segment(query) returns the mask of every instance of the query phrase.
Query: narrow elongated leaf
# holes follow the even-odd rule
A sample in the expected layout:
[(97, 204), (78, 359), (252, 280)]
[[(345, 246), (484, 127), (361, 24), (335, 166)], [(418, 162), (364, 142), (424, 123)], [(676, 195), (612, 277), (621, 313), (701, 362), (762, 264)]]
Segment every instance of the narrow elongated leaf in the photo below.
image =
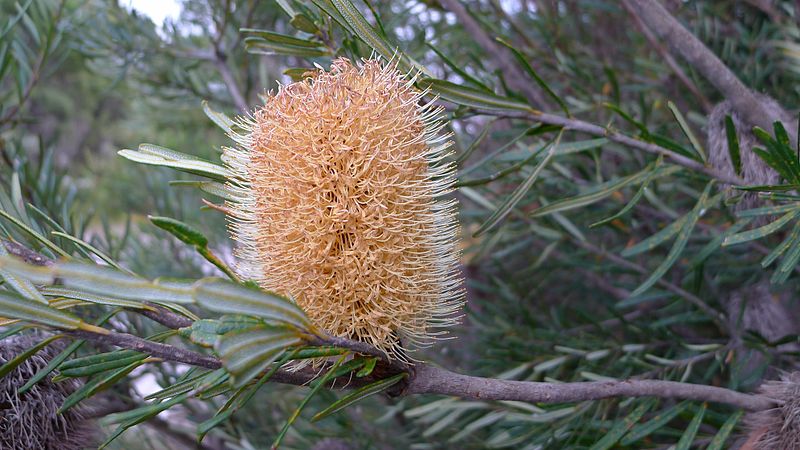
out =
[(686, 222), (687, 216), (684, 216), (674, 222), (653, 235), (647, 238), (635, 245), (627, 248), (621, 252), (621, 256), (626, 257), (630, 257), (652, 249), (669, 239), (679, 232)]
[(228, 134), (232, 134), (232, 128), (234, 124), (233, 120), (223, 113), (217, 111), (212, 109), (209, 104), (208, 100), (203, 100), (201, 103), (204, 112), (208, 118), (224, 131)]
[(69, 254), (39, 233), (30, 227), (26, 225), (20, 220), (1, 209), (0, 210), (0, 216), (6, 219), (30, 235), (58, 255), (69, 258)]
[(316, 57), (329, 55), (330, 51), (325, 48), (317, 48), (305, 46), (299, 46), (267, 41), (259, 38), (245, 38), (245, 50), (250, 53), (269, 55), (289, 55), (301, 57)]
[(242, 33), (261, 38), (267, 41), (290, 45), (311, 48), (324, 47), (324, 43), (317, 41), (312, 41), (278, 33), (262, 29), (242, 28), (238, 31)]
[(284, 353), (284, 357), (277, 361), (268, 372), (259, 379), (253, 386), (240, 388), (217, 412), (214, 417), (199, 424), (197, 428), (198, 442), (201, 442), (206, 434), (212, 429), (230, 418), (235, 412), (248, 403), (260, 388), (289, 360), (296, 351)]
[(709, 444), (706, 450), (723, 450), (723, 446), (733, 430), (735, 426), (739, 421), (743, 414), (743, 411), (738, 411), (729, 416), (728, 418)]
[(616, 423), (601, 440), (595, 443), (591, 448), (591, 450), (607, 450), (616, 444), (628, 430), (632, 428), (641, 418), (655, 403), (654, 401), (644, 401), (631, 412), (628, 416), (621, 420), (618, 420)]
[(734, 123), (730, 115), (726, 115), (725, 120), (725, 124), (727, 141), (729, 154), (732, 165), (736, 174), (740, 176), (742, 171), (740, 151), (739, 142)]
[(426, 45), (449, 67), (462, 78), (469, 83), (475, 85), (478, 89), (482, 89), (487, 92), (492, 92), (492, 90), (482, 82), (468, 73), (463, 67), (464, 66), (455, 63), (437, 48), (427, 41)]
[(212, 311), (228, 314), (240, 314), (256, 316), (272, 321), (282, 322), (296, 327), (300, 329), (309, 329), (310, 323), (302, 310), (289, 300), (271, 293), (249, 288), (220, 280), (202, 281), (196, 286), (194, 296), (198, 304)]
[(723, 242), (722, 246), (727, 246), (739, 244), (761, 238), (777, 231), (800, 214), (800, 210), (794, 210), (787, 213), (780, 218), (768, 224), (758, 228), (735, 234), (726, 238)]
[[(233, 175), (222, 166), (205, 161), (177, 152), (148, 144), (143, 144), (139, 147), (139, 151), (124, 149), (116, 152), (121, 156), (132, 161), (144, 164), (160, 166), (172, 168), (181, 171), (214, 179), (221, 181), (225, 181)], [(143, 150), (144, 147), (148, 151)]]
[(709, 182), (700, 198), (694, 208), (686, 217), (686, 221), (680, 231), (670, 251), (664, 260), (648, 278), (636, 289), (630, 295), (635, 296), (642, 294), (658, 281), (677, 260), (688, 242), (690, 236), (698, 219), (709, 205), (715, 203), (720, 196), (719, 194), (710, 200), (708, 198), (713, 182)]
[(291, 426), (298, 417), (302, 410), (316, 393), (331, 380), (337, 376), (337, 370), (344, 361), (347, 355), (345, 354), (340, 357), (337, 361), (316, 383), (312, 384), (312, 388), (305, 398), (301, 402), (289, 418), (282, 429), (279, 433), (272, 445), (272, 449), (277, 449)]
[(474, 234), (476, 237), (481, 235), (502, 221), (522, 199), (538, 178), (540, 173), (553, 157), (555, 149), (560, 141), (563, 131), (558, 134), (555, 141), (550, 147), (545, 157), (539, 163), (530, 174), (495, 211), (480, 227)]
[[(26, 279), (12, 273), (12, 272), (0, 269), (0, 277), (12, 288), (18, 293), (24, 297), (43, 304), (48, 304), (47, 300), (37, 289), (33, 283)], [(0, 256), (4, 256), (8, 257), (9, 255), (2, 242), (0, 242)]]
[[(417, 71), (431, 77), (430, 72), (421, 64), (386, 41), (367, 21), (358, 9), (354, 6), (350, 0), (327, 0), (327, 2), (335, 8), (339, 16), (345, 20), (350, 30), (357, 36), (385, 58), (388, 61), (396, 60), (400, 70), (404, 72)], [(314, 2), (318, 4), (321, 2)]]
[(131, 427), (143, 422), (184, 401), (188, 398), (188, 394), (183, 394), (165, 401), (145, 406), (129, 411), (108, 416), (104, 420), (105, 423), (117, 423), (122, 422), (119, 426), (98, 448), (98, 450), (103, 449), (126, 430)]
[(59, 368), (60, 375), (66, 377), (81, 377), (94, 375), (98, 373), (127, 366), (135, 362), (144, 360), (148, 355), (131, 350), (120, 350), (107, 353), (103, 353), (70, 360), (62, 364)]
[(656, 178), (660, 172), (658, 169), (661, 166), (662, 156), (659, 156), (659, 159), (654, 163), (652, 168), (633, 197), (629, 201), (619, 212), (605, 219), (603, 219), (590, 225), (591, 228), (607, 224), (627, 214), (639, 201), (645, 192), (649, 187), (650, 183)]
[(648, 436), (659, 429), (663, 427), (667, 424), (685, 409), (690, 403), (685, 401), (666, 410), (661, 412), (646, 422), (635, 426), (630, 431), (620, 442), (621, 445), (626, 446), (630, 445)]
[(689, 140), (692, 146), (700, 158), (703, 162), (707, 162), (707, 157), (703, 148), (699, 141), (689, 126), (683, 115), (674, 103), (668, 100), (667, 104), (669, 108), (684, 134)]
[(56, 340), (63, 338), (63, 335), (55, 335), (44, 339), (31, 347), (20, 353), (0, 366), (0, 378), (4, 377), (16, 368), (22, 363)]
[(713, 237), (711, 241), (707, 244), (690, 260), (688, 265), (691, 267), (695, 267), (701, 264), (714, 252), (722, 246), (722, 242), (729, 236), (735, 234), (750, 223), (750, 219), (749, 218), (737, 222), (721, 233), (720, 233)]
[(68, 240), (73, 243), (87, 250), (111, 266), (119, 270), (125, 271), (127, 270), (118, 265), (115, 260), (90, 244), (80, 239), (65, 233), (57, 231), (53, 231), (51, 234)]
[(132, 363), (127, 366), (108, 372), (91, 379), (69, 396), (65, 400), (60, 408), (57, 413), (62, 414), (80, 402), (104, 390), (113, 385), (143, 363), (143, 360)]
[(320, 420), (370, 396), (385, 390), (397, 383), (407, 376), (407, 374), (401, 373), (386, 379), (377, 381), (361, 388), (351, 393), (340, 399), (322, 411), (316, 414), (311, 420), (313, 422)]
[(0, 291), (0, 317), (20, 320), (37, 323), (57, 328), (73, 330), (81, 327), (83, 323), (80, 319), (70, 314), (8, 292), (4, 292)]
[(43, 287), (40, 292), (49, 297), (61, 297), (71, 299), (80, 300), (91, 303), (110, 306), (114, 306), (132, 309), (147, 310), (154, 310), (154, 308), (138, 301), (127, 300), (105, 296), (96, 295), (71, 289), (59, 287)]
[(703, 403), (686, 429), (677, 444), (674, 450), (689, 450), (689, 449), (694, 441), (695, 437), (704, 417), (707, 405)]
[(443, 98), (456, 104), (480, 109), (497, 110), (513, 110), (530, 111), (530, 106), (524, 103), (481, 90), (455, 84), (448, 81), (435, 79), (426, 79), (419, 82), (421, 88), (428, 88)]
[(151, 281), (121, 272), (112, 268), (80, 263), (72, 263), (68, 262), (58, 264), (53, 267), (53, 273), (63, 281), (64, 285), (77, 290), (105, 296), (141, 301), (167, 302), (176, 303), (193, 303), (192, 292), (192, 283), (183, 281), (163, 280), (157, 280)]
[(215, 347), (223, 362), (224, 367), (231, 373), (233, 387), (238, 388), (249, 382), (278, 359), (285, 350), (302, 342), (302, 340), (294, 329), (286, 327), (282, 327), (262, 325), (258, 327), (246, 330), (227, 333), (219, 339)]
[(167, 217), (155, 216), (148, 216), (148, 219), (154, 224), (160, 228), (168, 232), (186, 244), (204, 247), (208, 244), (208, 240), (200, 231), (185, 223), (175, 219)]
[[(652, 170), (646, 169), (642, 171), (617, 180), (610, 181), (599, 185), (584, 194), (554, 202), (540, 208), (530, 213), (531, 218), (544, 216), (552, 213), (565, 211), (589, 205), (599, 201), (613, 194), (613, 193), (630, 185), (634, 185), (644, 181), (651, 175)], [(671, 174), (680, 170), (676, 167), (672, 166), (666, 170), (660, 171), (662, 176)]]
[(528, 61), (528, 59), (512, 44), (498, 37), (496, 40), (511, 50), (517, 60), (520, 64), (534, 80), (540, 88), (546, 92), (561, 108), (568, 117), (571, 117), (568, 107), (561, 97), (556, 94), (535, 71)]

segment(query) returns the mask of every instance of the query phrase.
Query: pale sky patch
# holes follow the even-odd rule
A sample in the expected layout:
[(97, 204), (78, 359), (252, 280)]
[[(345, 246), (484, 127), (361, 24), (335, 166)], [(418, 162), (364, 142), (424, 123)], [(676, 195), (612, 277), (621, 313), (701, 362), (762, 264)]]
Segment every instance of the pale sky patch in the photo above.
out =
[(173, 19), (177, 19), (181, 11), (181, 3), (177, 0), (127, 0), (129, 8), (134, 9), (147, 16), (160, 28), (167, 18)]

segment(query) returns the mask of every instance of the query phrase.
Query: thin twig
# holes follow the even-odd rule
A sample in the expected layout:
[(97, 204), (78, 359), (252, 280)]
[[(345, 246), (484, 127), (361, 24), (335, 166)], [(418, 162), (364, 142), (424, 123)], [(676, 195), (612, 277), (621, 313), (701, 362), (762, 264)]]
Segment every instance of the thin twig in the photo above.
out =
[[(735, 111), (750, 124), (767, 130), (772, 129), (772, 123), (781, 119), (762, 104), (755, 96), (720, 59), (697, 38), (681, 24), (656, 0), (637, 0), (628, 4), (645, 25), (671, 48), (673, 53), (679, 55), (721, 92), (725, 98), (730, 101)], [(793, 139), (798, 138), (794, 134), (792, 129)]]
[(735, 175), (719, 170), (655, 144), (643, 141), (614, 130), (581, 120), (538, 111), (522, 112), (505, 112), (499, 113), (495, 111), (478, 109), (477, 112), (492, 116), (530, 120), (546, 124), (560, 126), (566, 129), (585, 133), (593, 136), (604, 137), (614, 142), (639, 150), (656, 155), (663, 155), (676, 164), (707, 175), (724, 184), (735, 185), (747, 185), (743, 179)]
[(686, 74), (674, 58), (646, 25), (642, 21), (635, 11), (630, 5), (631, 0), (623, 0), (622, 5), (631, 15), (639, 28), (652, 47), (656, 50), (667, 65), (672, 70), (679, 80), (694, 96), (700, 103), (704, 111), (707, 113), (711, 110), (713, 106), (706, 96), (700, 90), (697, 86)]

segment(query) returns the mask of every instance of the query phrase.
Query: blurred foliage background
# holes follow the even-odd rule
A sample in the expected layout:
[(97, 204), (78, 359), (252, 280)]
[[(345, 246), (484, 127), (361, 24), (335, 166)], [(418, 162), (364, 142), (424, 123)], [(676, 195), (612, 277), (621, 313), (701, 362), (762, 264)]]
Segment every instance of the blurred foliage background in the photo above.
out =
[[(454, 331), (457, 339), (439, 343), (424, 358), (466, 373), (512, 379), (574, 381), (632, 377), (669, 379), (749, 390), (766, 378), (797, 366), (797, 246), (786, 230), (760, 230), (757, 241), (722, 247), (722, 238), (753, 227), (743, 222), (738, 191), (718, 196), (718, 185), (703, 193), (710, 177), (691, 169), (669, 170), (668, 162), (599, 137), (566, 131), (560, 152), (500, 223), (476, 237), (476, 231), (534, 172), (536, 152), (554, 137), (554, 130), (500, 110), (489, 115), (446, 101), (456, 144), (468, 305), (464, 324)], [(183, 0), (180, 15), (157, 25), (125, 2), (94, 0), (1, 0), (0, 5), (0, 190), (7, 211), (46, 235), (58, 230), (84, 240), (142, 276), (198, 277), (219, 272), (147, 219), (147, 215), (171, 216), (191, 224), (210, 238), (212, 249), (229, 260), (232, 249), (223, 215), (204, 206), (202, 192), (169, 182), (196, 177), (132, 163), (115, 154), (147, 141), (214, 161), (229, 140), (203, 113), (202, 101), (232, 116), (259, 106), (260, 96), (314, 63), (327, 67), (333, 55), (367, 56), (374, 50), (320, 11), (318, 1)], [(695, 70), (679, 61), (683, 78), (670, 65), (664, 43), (650, 39), (620, 2), (601, 0), (498, 0), (365, 2), (354, 2), (374, 28), (440, 79), (497, 94), (559, 115), (563, 106), (583, 120), (647, 138), (685, 155), (697, 154), (684, 129), (690, 129), (707, 151), (708, 113), (724, 98)], [(733, 443), (742, 431), (739, 412), (725, 406), (699, 403), (625, 399), (539, 407), (515, 402), (474, 402), (453, 398), (373, 398), (316, 425), (300, 419), (285, 440), (286, 449), (443, 448), (707, 448), (724, 438)], [(792, 114), (800, 98), (800, 16), (792, 1), (669, 0), (661, 2), (750, 88), (775, 99)], [(206, 437), (201, 448), (266, 448), (304, 394), (301, 389), (267, 384), (245, 408)], [(116, 448), (194, 448), (195, 429), (219, 404), (191, 401), (127, 432), (110, 446)], [(185, 368), (165, 364), (142, 367), (113, 389), (111, 412), (142, 404), (144, 395), (175, 382)], [(518, 66), (515, 72), (503, 69), (472, 27), (479, 27), (499, 53), (508, 51), (495, 36), (514, 48), (554, 93), (556, 101)], [(246, 38), (251, 27), (316, 41), (318, 54)], [(761, 213), (768, 223), (795, 206), (796, 198), (768, 188), (756, 207), (790, 206)], [(680, 229), (692, 211), (703, 212), (676, 253), (662, 229)], [(156, 331), (152, 324), (131, 313), (119, 318), (122, 327), (143, 336)], [(86, 250), (57, 235), (51, 239), (72, 255)], [(0, 220), (6, 237), (31, 242), (6, 220)], [(637, 290), (666, 260), (670, 263), (649, 289)], [(326, 392), (312, 401), (311, 410), (325, 407), (337, 394)], [(769, 318), (746, 319), (751, 311), (772, 309)], [(708, 310), (725, 313), (722, 324)], [(469, 24), (452, 7), (460, 4)]]

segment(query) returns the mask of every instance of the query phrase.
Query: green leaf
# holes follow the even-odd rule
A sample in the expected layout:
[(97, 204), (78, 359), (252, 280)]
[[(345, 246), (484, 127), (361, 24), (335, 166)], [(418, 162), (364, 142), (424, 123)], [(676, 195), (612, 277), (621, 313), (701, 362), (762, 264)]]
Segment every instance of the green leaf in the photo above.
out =
[(153, 216), (148, 216), (148, 218), (153, 224), (170, 233), (181, 241), (187, 244), (203, 247), (207, 246), (208, 240), (200, 231), (183, 222), (169, 217)]
[(712, 240), (708, 243), (689, 261), (688, 266), (691, 267), (696, 267), (700, 265), (715, 251), (720, 248), (724, 240), (728, 237), (738, 232), (750, 223), (751, 219), (745, 219), (735, 223), (724, 231), (714, 236)]
[[(541, 207), (528, 214), (532, 218), (539, 217), (558, 212), (570, 210), (586, 206), (597, 202), (630, 185), (635, 185), (648, 179), (653, 171), (650, 167), (645, 170), (618, 180), (614, 180), (597, 185), (587, 192), (577, 196), (556, 201), (545, 206)], [(677, 166), (672, 166), (664, 170), (657, 170), (660, 176), (667, 176), (680, 170)]]
[(316, 34), (320, 32), (319, 28), (318, 28), (310, 18), (304, 14), (300, 13), (295, 15), (291, 18), (289, 23), (294, 27), (304, 32), (311, 34)]
[(182, 402), (188, 398), (188, 394), (183, 394), (165, 401), (141, 407), (127, 412), (115, 414), (106, 417), (102, 422), (109, 423), (117, 423), (122, 422), (119, 426), (98, 448), (99, 450), (104, 448), (129, 428), (152, 418), (169, 408)]
[(779, 230), (790, 221), (800, 215), (800, 210), (796, 209), (787, 213), (780, 218), (764, 226), (733, 235), (728, 237), (723, 241), (722, 246), (727, 246), (739, 244), (764, 237)]
[(701, 161), (705, 162), (707, 161), (707, 157), (703, 148), (699, 141), (689, 126), (683, 115), (678, 109), (676, 105), (672, 102), (668, 100), (667, 104), (669, 108), (684, 134), (689, 140), (692, 146), (699, 156)]
[(288, 348), (300, 344), (302, 340), (295, 329), (286, 327), (262, 325), (251, 329), (231, 332), (224, 335), (217, 342), (215, 348), (222, 360), (224, 366), (231, 374), (233, 387), (238, 388), (249, 382), (274, 362)]
[(330, 50), (323, 48), (313, 48), (306, 46), (299, 46), (267, 41), (259, 38), (245, 38), (245, 50), (249, 53), (267, 55), (288, 55), (302, 57), (313, 57), (326, 56), (330, 54)]
[(112, 258), (90, 244), (78, 238), (62, 232), (56, 231), (52, 231), (52, 235), (66, 239), (75, 244), (89, 251), (111, 266), (122, 271), (127, 271), (127, 270), (118, 265)]
[(69, 258), (69, 254), (39, 233), (31, 228), (15, 217), (0, 209), (0, 217), (3, 217), (30, 235), (35, 239), (57, 254), (64, 257)]
[(709, 444), (706, 450), (723, 450), (723, 446), (737, 423), (743, 415), (743, 411), (740, 410), (730, 415), (718, 432)]
[[(255, 394), (288, 360), (292, 359), (293, 352), (286, 352), (281, 360), (277, 361), (268, 372), (264, 375), (251, 387), (242, 387), (218, 410), (214, 417), (199, 424), (197, 430), (198, 442), (201, 442), (206, 434), (212, 429), (228, 419), (243, 406), (247, 404)], [(244, 397), (238, 400), (243, 394)]]
[(707, 408), (707, 404), (703, 403), (688, 426), (675, 448), (675, 450), (689, 450), (689, 449), (694, 441), (695, 437), (704, 417), (705, 412)]
[[(317, 41), (312, 41), (295, 37), (261, 29), (241, 28), (239, 32), (251, 35), (266, 41), (294, 46), (312, 48), (324, 47), (324, 43)], [(299, 14), (294, 17), (300, 16)]]
[(528, 61), (526, 57), (510, 43), (497, 36), (496, 40), (511, 50), (517, 60), (520, 64), (528, 73), (532, 77), (539, 87), (547, 93), (561, 108), (568, 117), (572, 117), (566, 104), (545, 82), (535, 71)]
[[(26, 392), (58, 367), (71, 355), (81, 347), (85, 342), (85, 340), (75, 340), (56, 356), (51, 359), (45, 367), (40, 370), (25, 383), (19, 390), (20, 395)], [(105, 323), (119, 311), (119, 309), (114, 309), (103, 314), (95, 323), (95, 325), (100, 326)]]
[[(0, 269), (0, 278), (4, 279), (6, 283), (18, 293), (24, 297), (29, 299), (46, 305), (48, 304), (47, 300), (37, 289), (33, 283), (23, 277), (18, 276), (8, 271)], [(9, 254), (0, 240), (0, 256), (4, 256), (8, 257)]]
[(305, 330), (310, 329), (310, 323), (302, 310), (289, 300), (271, 293), (242, 286), (220, 280), (200, 281), (196, 286), (194, 297), (198, 304), (212, 311), (228, 314), (244, 314), (259, 317), (271, 321), (281, 322)]
[(138, 151), (126, 149), (118, 151), (119, 155), (132, 161), (144, 164), (160, 166), (172, 168), (177, 170), (213, 179), (224, 182), (233, 175), (224, 167), (192, 156), (161, 147), (150, 144), (141, 144)]
[(370, 384), (350, 393), (315, 415), (311, 420), (313, 422), (320, 420), (345, 408), (363, 399), (387, 389), (405, 378), (408, 374), (402, 373), (385, 379), (380, 380)]
[(494, 212), (479, 228), (474, 234), (475, 237), (482, 235), (503, 220), (522, 199), (535, 182), (541, 172), (553, 157), (555, 149), (558, 145), (563, 134), (563, 129), (558, 135), (555, 141), (551, 146), (546, 155), (530, 174)]
[(43, 287), (40, 292), (49, 297), (60, 297), (84, 301), (91, 303), (140, 310), (144, 309), (153, 310), (153, 308), (141, 302), (91, 294), (71, 289), (56, 287)]
[(60, 408), (57, 413), (62, 414), (80, 402), (104, 390), (113, 385), (118, 381), (126, 376), (137, 367), (143, 364), (143, 360), (134, 362), (126, 366), (106, 373), (93, 378), (84, 384), (77, 390), (67, 397)]
[(314, 395), (332, 379), (336, 377), (337, 370), (344, 361), (348, 354), (343, 354), (334, 364), (312, 387), (309, 393), (301, 402), (289, 418), (282, 429), (279, 433), (272, 445), (272, 449), (277, 449), (291, 426), (298, 417), (300, 413)]
[(232, 128), (235, 122), (223, 113), (214, 110), (209, 106), (209, 102), (207, 100), (203, 100), (201, 103), (204, 112), (209, 119), (228, 134), (232, 134)]
[(691, 212), (686, 216), (686, 220), (679, 233), (670, 251), (664, 260), (642, 284), (631, 293), (631, 296), (636, 296), (642, 294), (657, 282), (677, 260), (687, 243), (697, 221), (701, 215), (711, 204), (716, 203), (720, 196), (719, 194), (710, 200), (708, 197), (714, 181), (707, 184), (705, 189), (697, 203)]
[(74, 359), (64, 362), (59, 368), (60, 375), (66, 377), (81, 377), (94, 375), (102, 372), (127, 366), (135, 362), (141, 361), (148, 357), (142, 353), (131, 350), (119, 350), (111, 352), (98, 354)]
[(616, 444), (628, 430), (632, 428), (656, 402), (651, 400), (646, 400), (634, 409), (628, 416), (621, 420), (616, 421), (615, 425), (608, 431), (605, 436), (591, 447), (591, 450), (607, 450)]
[(730, 115), (725, 115), (725, 125), (728, 148), (730, 159), (735, 172), (739, 176), (741, 176), (742, 167), (741, 164), (740, 148), (735, 126)]
[(624, 216), (626, 214), (637, 204), (648, 188), (652, 181), (661, 176), (665, 175), (659, 170), (664, 156), (659, 156), (658, 160), (652, 164), (651, 168), (638, 190), (625, 206), (621, 210), (609, 217), (591, 224), (589, 227), (592, 228), (604, 225)]
[(0, 317), (11, 319), (16, 319), (40, 324), (58, 328), (72, 330), (82, 328), (83, 322), (76, 317), (70, 314), (44, 305), (11, 293), (0, 291)]
[(473, 84), (478, 88), (490, 93), (493, 91), (482, 82), (468, 73), (468, 72), (464, 70), (462, 65), (457, 64), (450, 59), (443, 53), (430, 43), (426, 41), (426, 45), (449, 67), (462, 78), (467, 82)]
[(372, 358), (367, 358), (366, 362), (363, 368), (356, 373), (356, 377), (365, 377), (370, 375), (374, 369), (377, 363), (379, 358), (374, 357)]
[(443, 98), (456, 104), (480, 109), (497, 110), (506, 110), (531, 111), (531, 107), (526, 104), (506, 97), (502, 97), (485, 91), (455, 84), (448, 81), (436, 79), (425, 79), (419, 81), (419, 85), (423, 88), (429, 89)]
[(0, 366), (0, 378), (7, 376), (12, 371), (25, 361), (56, 340), (66, 337), (63, 335), (55, 335), (44, 339), (26, 350), (20, 353)]
[(623, 250), (620, 255), (627, 258), (651, 250), (672, 237), (680, 231), (684, 225), (687, 219), (687, 216), (683, 216), (658, 232), (634, 245)]
[(350, 30), (357, 36), (385, 58), (388, 61), (396, 60), (398, 64), (398, 68), (403, 72), (418, 71), (429, 76), (427, 69), (409, 56), (398, 50), (396, 46), (390, 45), (383, 37), (378, 34), (355, 6), (348, 0), (328, 0), (328, 3), (334, 7), (341, 18), (345, 20)]
[(53, 265), (53, 274), (62, 280), (64, 285), (77, 290), (99, 295), (141, 301), (181, 303), (193, 303), (192, 292), (192, 282), (168, 280), (157, 280), (151, 281), (121, 272), (112, 268), (88, 264), (67, 262)]
[(623, 446), (628, 446), (648, 436), (659, 429), (663, 427), (667, 424), (685, 409), (691, 402), (685, 401), (661, 412), (653, 417), (645, 423), (637, 425), (630, 430), (630, 432), (619, 442)]
[(761, 266), (765, 268), (771, 264), (782, 254), (791, 247), (796, 246), (798, 241), (800, 241), (800, 221), (796, 221), (790, 234), (761, 261)]

